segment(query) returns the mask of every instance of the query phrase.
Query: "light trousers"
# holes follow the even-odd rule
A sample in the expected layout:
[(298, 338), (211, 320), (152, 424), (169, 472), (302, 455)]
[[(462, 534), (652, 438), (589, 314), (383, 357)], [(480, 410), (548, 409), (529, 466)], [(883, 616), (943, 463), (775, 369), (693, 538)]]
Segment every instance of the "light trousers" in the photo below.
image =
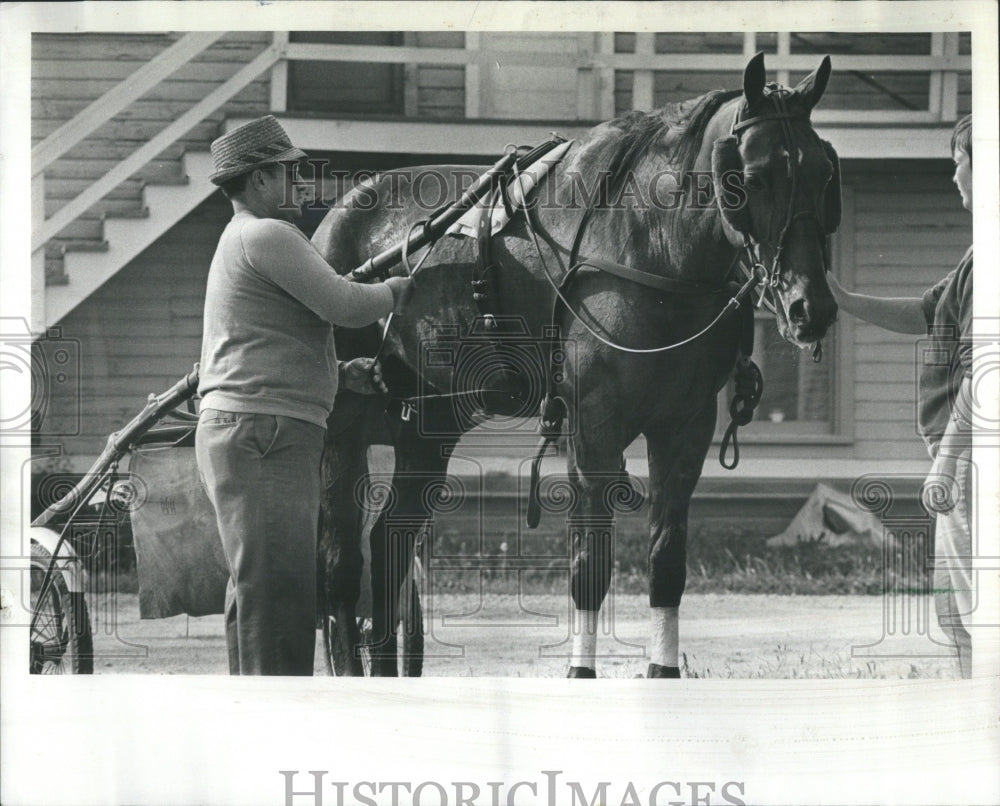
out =
[(967, 627), (967, 618), (976, 607), (976, 595), (972, 565), (973, 549), (972, 542), (974, 490), (972, 486), (971, 461), (966, 455), (958, 459), (956, 474), (960, 494), (956, 505), (950, 512), (937, 514), (935, 525), (935, 551), (934, 600), (938, 623), (957, 649), (959, 669), (962, 677), (971, 677), (972, 642)]

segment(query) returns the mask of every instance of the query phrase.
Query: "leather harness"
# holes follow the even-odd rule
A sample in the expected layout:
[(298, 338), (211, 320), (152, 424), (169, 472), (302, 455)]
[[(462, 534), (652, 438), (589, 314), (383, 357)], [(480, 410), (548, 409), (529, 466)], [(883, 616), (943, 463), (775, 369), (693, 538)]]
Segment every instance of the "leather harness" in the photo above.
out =
[[(758, 245), (746, 232), (721, 285), (714, 286), (666, 277), (612, 261), (594, 257), (576, 258), (594, 208), (592, 204), (585, 210), (578, 225), (569, 257), (569, 269), (557, 284), (544, 262), (530, 207), (524, 206), (525, 221), (545, 274), (555, 292), (549, 342), (550, 370), (553, 351), (561, 344), (559, 318), (563, 306), (599, 341), (620, 351), (632, 353), (655, 353), (679, 348), (709, 333), (718, 323), (742, 309), (744, 313), (740, 342), (740, 353), (735, 370), (735, 393), (730, 408), (731, 421), (720, 449), (720, 463), (729, 470), (736, 467), (740, 458), (736, 429), (750, 422), (764, 387), (759, 369), (751, 359), (754, 339), (753, 306), (742, 305), (756, 286), (763, 286), (756, 304), (774, 312), (774, 296), (783, 283), (781, 257), (791, 226), (798, 218), (811, 217), (818, 221), (816, 209), (793, 212), (799, 179), (795, 161), (797, 143), (791, 121), (803, 117), (790, 112), (785, 101), (791, 90), (769, 83), (764, 90), (764, 97), (772, 103), (773, 111), (741, 120), (738, 106), (730, 132), (736, 136), (760, 122), (779, 120), (782, 125), (783, 138), (790, 157), (792, 189), (784, 222), (769, 268), (760, 259)], [(701, 332), (674, 344), (648, 349), (628, 348), (605, 339), (582, 320), (565, 299), (570, 286), (582, 269), (590, 268), (667, 294), (706, 295), (719, 293), (738, 284), (733, 282), (735, 269), (741, 270), (745, 279), (718, 316)], [(508, 179), (520, 179), (520, 166), (526, 167), (565, 139), (555, 136), (523, 155), (497, 183), (480, 207), (476, 225), (477, 262), (472, 279), (472, 296), (487, 329), (495, 329), (500, 271), (492, 253), (492, 212), (501, 202), (510, 217), (514, 214), (507, 191)], [(547, 386), (540, 413), (540, 443), (533, 463), (528, 518), (529, 526), (537, 523), (540, 503), (537, 498), (539, 466), (548, 447), (559, 437), (566, 412), (565, 403), (555, 394), (552, 370), (545, 373)], [(403, 420), (408, 420), (419, 397), (400, 400)], [(484, 389), (428, 396), (433, 397), (455, 397), (483, 392)], [(735, 453), (730, 464), (725, 458), (731, 441)], [(408, 265), (404, 248), (403, 263)], [(818, 361), (819, 349), (813, 356)]]

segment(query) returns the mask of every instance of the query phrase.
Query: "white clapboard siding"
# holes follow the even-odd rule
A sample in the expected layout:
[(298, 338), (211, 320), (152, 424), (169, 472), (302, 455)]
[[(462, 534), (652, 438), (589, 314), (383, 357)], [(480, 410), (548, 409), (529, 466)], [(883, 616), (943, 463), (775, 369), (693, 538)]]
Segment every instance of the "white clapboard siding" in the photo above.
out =
[[(462, 118), (465, 113), (465, 65), (419, 65), (416, 69), (415, 85), (416, 99), (415, 115), (425, 118)], [(465, 48), (465, 32), (413, 32), (414, 45), (418, 47), (437, 48)]]
[[(539, 67), (504, 64), (502, 55), (484, 61), (480, 69), (480, 118), (554, 120), (573, 120), (577, 113), (577, 72), (575, 68), (546, 67), (544, 71), (544, 81), (538, 81)], [(511, 33), (482, 33), (480, 49), (494, 53), (543, 50), (547, 53), (576, 54), (580, 45), (577, 33), (549, 33), (542, 39), (536, 35)]]
[[(231, 31), (54, 161), (45, 171), (45, 213), (49, 217), (142, 146), (235, 73), (271, 42), (270, 33)], [(62, 261), (62, 253), (89, 249), (82, 264), (112, 261), (116, 246), (106, 235), (101, 221), (118, 217), (143, 221), (141, 231), (157, 235), (174, 223), (176, 218), (157, 218), (157, 210), (146, 203), (146, 186), (180, 186), (187, 182), (181, 163), (183, 153), (207, 150), (226, 116), (254, 117), (268, 110), (269, 78), (266, 73), (108, 194), (60, 232), (46, 247), (46, 274), (49, 284), (60, 284), (56, 297), (79, 296), (106, 279), (107, 270), (95, 277), (73, 278)], [(32, 140), (37, 144), (178, 40), (183, 34), (39, 34), (32, 38)], [(201, 200), (191, 197), (182, 206), (171, 205), (167, 212), (172, 216)], [(111, 251), (99, 257), (95, 250), (107, 244)]]
[[(863, 293), (885, 296), (919, 296), (954, 267), (971, 241), (971, 216), (961, 208), (959, 197), (952, 183), (950, 161), (945, 158), (939, 161), (913, 161), (908, 163), (866, 164), (863, 171), (851, 167), (845, 172), (854, 189), (855, 211), (854, 288)], [(859, 322), (855, 329), (855, 448), (858, 459), (898, 458), (923, 460), (927, 455), (916, 431), (915, 419), (920, 336), (896, 334)]]

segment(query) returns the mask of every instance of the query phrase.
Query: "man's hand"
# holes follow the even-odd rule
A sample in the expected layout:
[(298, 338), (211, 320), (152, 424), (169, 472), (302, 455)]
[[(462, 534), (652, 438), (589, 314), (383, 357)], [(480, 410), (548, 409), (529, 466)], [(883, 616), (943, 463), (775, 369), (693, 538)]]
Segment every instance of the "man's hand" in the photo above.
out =
[(380, 393), (387, 393), (388, 389), (382, 379), (380, 363), (373, 358), (361, 357), (342, 364), (341, 371), (341, 378), (344, 388), (357, 393), (370, 395)]

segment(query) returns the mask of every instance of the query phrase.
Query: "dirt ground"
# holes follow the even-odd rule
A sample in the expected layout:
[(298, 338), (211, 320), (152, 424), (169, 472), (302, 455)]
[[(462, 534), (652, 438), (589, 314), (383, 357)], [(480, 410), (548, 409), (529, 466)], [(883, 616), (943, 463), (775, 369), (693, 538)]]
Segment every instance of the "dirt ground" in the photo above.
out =
[[(685, 676), (707, 678), (953, 678), (953, 661), (933, 617), (933, 605), (928, 597), (889, 599), (873, 596), (836, 596), (706, 595), (688, 594), (681, 607), (681, 646)], [(424, 676), (478, 676), (562, 677), (565, 673), (569, 651), (568, 606), (563, 597), (498, 595), (472, 596), (438, 595), (423, 602), (426, 635)], [(91, 602), (95, 632), (96, 674), (227, 674), (227, 666), (222, 616), (139, 620), (137, 596), (121, 594)], [(598, 670), (600, 677), (631, 678), (645, 674), (648, 620), (645, 596), (611, 597), (602, 615)], [(317, 632), (315, 674), (326, 675), (321, 634)]]

